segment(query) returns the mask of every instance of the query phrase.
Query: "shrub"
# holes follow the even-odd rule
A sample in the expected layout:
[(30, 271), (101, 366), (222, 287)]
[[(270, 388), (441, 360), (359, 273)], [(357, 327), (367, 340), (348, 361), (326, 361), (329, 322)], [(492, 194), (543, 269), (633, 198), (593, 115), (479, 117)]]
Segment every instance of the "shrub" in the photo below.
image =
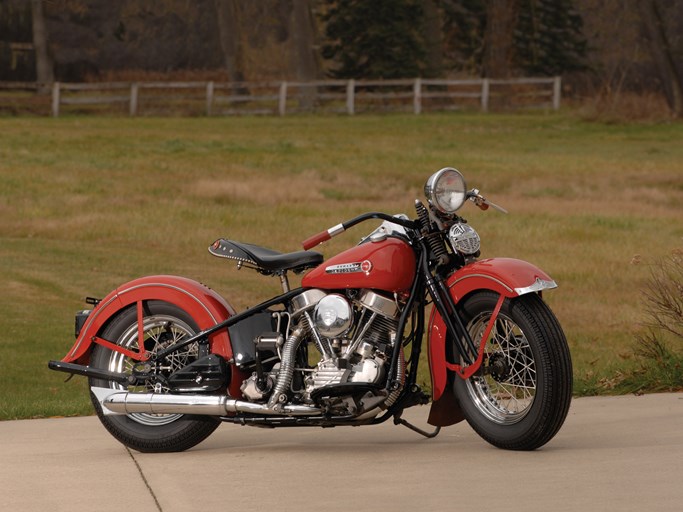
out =
[(640, 331), (636, 336), (634, 352), (638, 362), (637, 368), (626, 374), (619, 386), (624, 391), (674, 391), (683, 389), (683, 249), (676, 249), (667, 257), (652, 266), (650, 277), (643, 293), (645, 320)]

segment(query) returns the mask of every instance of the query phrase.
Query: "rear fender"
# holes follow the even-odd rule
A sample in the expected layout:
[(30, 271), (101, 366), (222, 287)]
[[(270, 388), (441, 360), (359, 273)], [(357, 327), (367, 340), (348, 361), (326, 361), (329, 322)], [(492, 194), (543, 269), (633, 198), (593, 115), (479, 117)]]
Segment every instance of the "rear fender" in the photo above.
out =
[[(513, 298), (529, 293), (540, 293), (544, 290), (557, 287), (555, 281), (541, 269), (525, 261), (507, 258), (495, 258), (476, 262), (460, 269), (451, 275), (446, 282), (452, 299), (455, 305), (472, 293), (479, 290), (491, 290), (506, 298)], [(432, 381), (432, 392), (433, 408), (443, 401), (451, 402), (456, 399), (449, 385), (449, 370), (454, 370), (457, 365), (447, 360), (447, 329), (443, 319), (434, 306), (431, 312), (428, 329), (429, 335), (429, 362)], [(454, 415), (453, 421), (440, 420), (441, 426), (457, 422)]]
[[(209, 328), (235, 314), (234, 308), (217, 293), (204, 285), (186, 278), (174, 276), (150, 276), (134, 280), (120, 286), (101, 301), (88, 316), (74, 345), (62, 361), (71, 363), (88, 364), (93, 345), (97, 343), (111, 347), (111, 341), (103, 340), (100, 336), (108, 322), (122, 310), (132, 305), (138, 308), (138, 317), (142, 316), (142, 302), (152, 300), (159, 300), (174, 304), (188, 313), (202, 330)], [(228, 362), (232, 362), (233, 353), (227, 329), (212, 334), (209, 338), (211, 352), (220, 355)], [(144, 355), (136, 352), (126, 353), (135, 359), (144, 360)]]

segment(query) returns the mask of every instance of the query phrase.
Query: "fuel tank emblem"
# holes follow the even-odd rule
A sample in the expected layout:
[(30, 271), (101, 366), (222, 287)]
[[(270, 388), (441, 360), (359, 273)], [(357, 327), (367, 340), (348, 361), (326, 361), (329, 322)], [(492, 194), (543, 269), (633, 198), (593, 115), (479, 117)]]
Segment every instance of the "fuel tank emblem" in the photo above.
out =
[(364, 260), (363, 262), (359, 262), (339, 264), (326, 267), (325, 272), (328, 274), (335, 274), (362, 273), (368, 274), (371, 272), (373, 265), (369, 260)]

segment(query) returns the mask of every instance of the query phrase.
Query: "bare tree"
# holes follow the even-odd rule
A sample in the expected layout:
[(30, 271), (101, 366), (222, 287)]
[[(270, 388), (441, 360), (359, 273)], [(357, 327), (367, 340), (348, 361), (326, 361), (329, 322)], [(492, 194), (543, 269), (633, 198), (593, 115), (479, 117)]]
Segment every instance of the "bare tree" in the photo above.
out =
[(484, 39), (483, 72), (485, 77), (508, 77), (512, 74), (513, 66), (514, 38), (514, 31), (517, 17), (518, 5), (517, 0), (486, 0), (486, 12), (487, 18)]
[(426, 0), (423, 2), (424, 16), (423, 37), (425, 45), (426, 55), (426, 71), (428, 76), (441, 76), (444, 68), (444, 49), (443, 45), (444, 33), (444, 21), (442, 12), (437, 4), (436, 0)]
[(42, 0), (31, 0), (33, 41), (36, 65), (36, 77), (37, 81), (40, 85), (38, 92), (41, 94), (47, 94), (50, 90), (50, 86), (54, 81), (54, 74), (52, 62), (48, 52), (47, 33), (43, 9)]
[(319, 68), (317, 56), (315, 49), (315, 27), (313, 17), (311, 11), (310, 0), (293, 0), (293, 6), (290, 31), (294, 47), (292, 67), (295, 71), (297, 79), (302, 80), (313, 80), (317, 78)]
[(676, 117), (683, 117), (683, 78), (677, 69), (673, 54), (673, 50), (670, 43), (660, 8), (656, 0), (641, 0), (638, 4), (650, 51), (659, 71), (671, 112)]
[[(290, 17), (290, 31), (293, 48), (291, 66), (295, 73), (296, 79), (302, 81), (309, 81), (317, 79), (319, 67), (315, 47), (315, 28), (309, 0), (293, 0), (293, 8)], [(301, 91), (299, 97), (300, 107), (306, 110), (311, 109), (315, 104), (316, 88), (308, 87)]]
[(239, 27), (240, 0), (215, 0), (216, 18), (219, 31), (221, 48), (224, 55), (225, 66), (230, 82), (244, 82), (243, 54), (243, 49), (241, 43), (241, 33)]

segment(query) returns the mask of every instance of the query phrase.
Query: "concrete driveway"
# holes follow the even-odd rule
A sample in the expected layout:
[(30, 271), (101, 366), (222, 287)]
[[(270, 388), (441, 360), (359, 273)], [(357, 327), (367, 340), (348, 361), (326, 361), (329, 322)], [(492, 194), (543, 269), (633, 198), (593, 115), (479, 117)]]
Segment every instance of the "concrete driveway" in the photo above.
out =
[[(143, 454), (130, 451), (111, 438), (95, 417), (0, 422), (0, 509), (10, 511), (192, 511), (196, 510), (275, 511), (499, 511), (683, 511), (683, 393), (639, 396), (575, 398), (565, 426), (549, 444), (533, 453), (506, 452), (487, 445), (465, 423), (444, 429), (437, 438), (429, 440), (390, 422), (375, 427), (322, 429), (302, 428), (269, 430), (224, 424), (207, 440), (190, 451), (174, 454)], [(421, 425), (425, 423), (427, 407), (408, 410), (403, 417)]]

